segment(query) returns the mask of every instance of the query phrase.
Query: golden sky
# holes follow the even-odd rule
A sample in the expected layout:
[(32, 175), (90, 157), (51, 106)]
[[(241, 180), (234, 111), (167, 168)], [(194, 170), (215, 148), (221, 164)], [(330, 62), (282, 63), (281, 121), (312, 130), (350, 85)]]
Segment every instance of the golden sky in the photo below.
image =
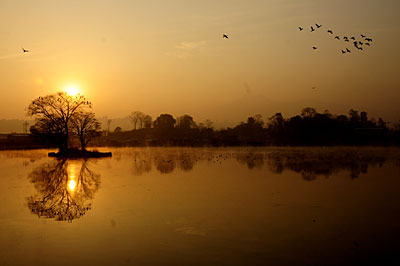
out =
[[(346, 113), (351, 108), (368, 111), (372, 117), (382, 116), (390, 120), (399, 120), (400, 77), (398, 72), (400, 35), (400, 1), (396, 0), (170, 0), (94, 0), (65, 1), (49, 0), (0, 0), (0, 118), (25, 118), (25, 109), (32, 99), (55, 92), (73, 84), (93, 103), (97, 116), (122, 117), (133, 111), (140, 110), (155, 117), (166, 112), (174, 115), (191, 114), (198, 122), (208, 118), (221, 121), (239, 121), (259, 112), (266, 118), (279, 111), (287, 116), (297, 114), (303, 106), (314, 106), (320, 111), (327, 109), (335, 113)], [(355, 51), (351, 44), (335, 40), (327, 32), (330, 28), (335, 34), (360, 37), (361, 33), (373, 38), (372, 46), (363, 52)], [(309, 28), (316, 23), (323, 24), (322, 28), (311, 34)], [(340, 54), (347, 47), (354, 51), (350, 54)], [(230, 35), (228, 40), (221, 37), (223, 33)], [(300, 33), (297, 26), (302, 26), (306, 29)], [(30, 53), (23, 53), (21, 48), (29, 49)], [(318, 50), (313, 51), (311, 46), (317, 46)]]

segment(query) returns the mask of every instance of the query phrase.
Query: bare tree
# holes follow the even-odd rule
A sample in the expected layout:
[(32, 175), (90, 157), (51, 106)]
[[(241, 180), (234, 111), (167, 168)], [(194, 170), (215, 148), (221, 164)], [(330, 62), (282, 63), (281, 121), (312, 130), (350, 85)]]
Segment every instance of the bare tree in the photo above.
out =
[(112, 119), (108, 119), (107, 122), (107, 135), (109, 135), (111, 123), (112, 123)]
[(77, 113), (83, 111), (87, 108), (91, 108), (91, 103), (85, 99), (82, 95), (72, 96), (64, 92), (58, 92), (58, 93), (34, 99), (27, 109), (27, 115), (35, 117), (36, 122), (34, 126), (36, 131), (42, 134), (47, 134), (52, 137), (61, 152), (68, 151), (69, 148), (68, 143), (70, 135), (70, 125), (72, 117)]
[(134, 127), (134, 130), (145, 128), (151, 128), (152, 121), (152, 117), (143, 113), (144, 112), (136, 111), (134, 113), (133, 111), (129, 117)]
[(139, 125), (140, 125), (139, 129), (145, 128), (144, 127), (144, 123), (146, 115), (143, 113), (141, 113), (138, 118), (139, 118)]
[(139, 111), (135, 111), (134, 113), (133, 111), (129, 117), (132, 123), (133, 123), (134, 129), (134, 130), (138, 129), (138, 122), (139, 124), (142, 119), (143, 119), (144, 113), (143, 113)]
[(25, 121), (23, 124), (23, 133), (27, 133), (28, 132), (28, 128), (29, 124), (28, 121)]
[(80, 112), (75, 114), (72, 120), (73, 130), (73, 132), (78, 139), (81, 145), (81, 150), (85, 151), (88, 144), (93, 138), (101, 135), (101, 132), (99, 131), (101, 128), (99, 121), (95, 118), (95, 114), (92, 112)]

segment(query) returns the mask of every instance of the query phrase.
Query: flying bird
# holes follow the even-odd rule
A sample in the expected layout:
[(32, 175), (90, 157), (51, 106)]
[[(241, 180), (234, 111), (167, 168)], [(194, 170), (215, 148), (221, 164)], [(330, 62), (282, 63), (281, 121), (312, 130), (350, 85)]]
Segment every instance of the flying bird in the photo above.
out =
[(311, 32), (315, 31), (315, 30), (311, 25)]
[(362, 45), (363, 45), (363, 42), (359, 41), (359, 44)]
[(358, 42), (356, 41), (354, 42), (353, 42), (355, 47), (358, 48), (360, 48), (358, 46)]
[(366, 42), (368, 43), (365, 43), (365, 45), (370, 46), (370, 43)]
[(301, 32), (303, 29), (302, 27), (298, 27)]
[(347, 47), (346, 50), (348, 53), (352, 53), (351, 52)]
[(355, 40), (355, 37), (351, 37), (352, 40)]
[(344, 54), (347, 52), (343, 50), (341, 51), (343, 55)]
[(372, 42), (372, 39), (370, 38), (365, 38), (366, 41), (371, 42)]
[(358, 47), (359, 50), (363, 50), (363, 48), (362, 47)]
[(361, 34), (361, 37), (363, 38), (367, 37), (365, 35)]
[(318, 48), (314, 46), (313, 47), (312, 46), (313, 50), (319, 49)]
[(24, 53), (30, 52), (29, 51), (29, 50), (22, 48), (23, 52)]
[(349, 42), (349, 39), (345, 39), (345, 42)]
[(340, 37), (338, 36), (336, 36), (335, 39), (340, 40)]
[(317, 28), (323, 27), (322, 26), (322, 25), (315, 24)]
[(228, 35), (224, 34), (223, 33), (223, 38), (229, 39)]
[(333, 34), (333, 31), (331, 30), (326, 31), (331, 34)]

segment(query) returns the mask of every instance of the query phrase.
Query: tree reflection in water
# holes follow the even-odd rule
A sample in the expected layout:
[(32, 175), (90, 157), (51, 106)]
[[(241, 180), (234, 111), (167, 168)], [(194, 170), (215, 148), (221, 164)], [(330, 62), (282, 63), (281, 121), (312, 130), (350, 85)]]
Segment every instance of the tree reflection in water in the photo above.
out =
[(240, 163), (247, 165), (247, 168), (250, 169), (260, 169), (263, 167), (265, 158), (263, 153), (255, 153), (251, 152), (247, 153), (248, 152), (244, 153), (241, 153), (236, 156), (237, 161)]
[(281, 173), (286, 169), (293, 171), (300, 174), (304, 180), (309, 181), (317, 179), (317, 176), (324, 176), (327, 178), (333, 174), (337, 173), (344, 170), (349, 171), (352, 179), (358, 178), (361, 173), (366, 174), (369, 166), (377, 166), (382, 167), (387, 160), (387, 156), (383, 154), (378, 154), (366, 152), (359, 152), (355, 150), (327, 150), (310, 152), (312, 151), (292, 150), (294, 151), (276, 152), (270, 152), (266, 154), (266, 160), (271, 171), (275, 173)]
[(280, 174), (285, 170), (293, 171), (299, 174), (306, 181), (316, 180), (318, 176), (328, 177), (341, 171), (346, 171), (350, 172), (350, 178), (354, 179), (367, 172), (369, 167), (378, 165), (380, 167), (389, 160), (398, 160), (398, 154), (393, 155), (387, 154), (387, 151), (381, 149), (345, 148), (264, 148), (266, 149), (214, 150), (202, 150), (198, 149), (191, 150), (185, 149), (181, 150), (177, 149), (153, 150), (140, 150), (133, 152), (134, 161), (132, 167), (132, 171), (134, 175), (140, 175), (144, 173), (152, 171), (153, 167), (161, 173), (165, 174), (172, 173), (176, 167), (184, 171), (191, 171), (197, 162), (202, 161), (206, 161), (211, 164), (221, 165), (224, 161), (234, 160), (246, 166), (250, 170), (268, 168), (271, 172)]
[(32, 214), (36, 214), (39, 217), (54, 218), (59, 221), (67, 221), (72, 222), (72, 220), (83, 216), (87, 211), (91, 209), (91, 205), (90, 201), (94, 196), (100, 185), (100, 175), (95, 173), (88, 168), (88, 160), (56, 160), (50, 163), (46, 163), (33, 170), (28, 177), (33, 184), (38, 194), (27, 198), (27, 204)]
[(133, 163), (132, 170), (134, 175), (141, 175), (144, 173), (150, 172), (152, 169), (152, 164), (151, 159), (148, 155), (147, 152), (137, 151), (132, 154), (133, 159)]
[[(160, 173), (164, 174), (168, 174), (173, 172), (177, 168), (187, 172), (192, 170), (194, 166), (197, 162), (201, 160), (200, 155), (202, 154), (195, 152), (190, 152), (175, 150), (173, 149), (169, 152), (159, 152), (158, 150), (150, 151), (151, 150), (141, 151), (141, 150), (133, 152), (131, 155), (133, 158), (132, 173), (135, 175), (141, 175), (144, 173), (150, 172), (153, 168), (153, 165)], [(203, 160), (205, 159), (203, 155)]]

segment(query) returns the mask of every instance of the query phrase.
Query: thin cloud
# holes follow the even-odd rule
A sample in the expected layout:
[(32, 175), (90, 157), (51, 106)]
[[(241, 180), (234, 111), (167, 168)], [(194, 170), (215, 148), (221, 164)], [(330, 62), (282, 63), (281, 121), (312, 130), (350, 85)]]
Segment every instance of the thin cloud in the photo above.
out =
[(171, 52), (168, 52), (167, 55), (172, 56), (174, 56), (180, 58), (185, 58), (189, 56), (195, 52), (203, 48), (204, 48), (207, 42), (205, 41), (198, 41), (196, 42), (182, 42), (175, 46), (175, 50)]
[(192, 50), (197, 49), (203, 47), (206, 43), (206, 41), (200, 41), (196, 42), (183, 42), (176, 46), (177, 49), (186, 50)]

